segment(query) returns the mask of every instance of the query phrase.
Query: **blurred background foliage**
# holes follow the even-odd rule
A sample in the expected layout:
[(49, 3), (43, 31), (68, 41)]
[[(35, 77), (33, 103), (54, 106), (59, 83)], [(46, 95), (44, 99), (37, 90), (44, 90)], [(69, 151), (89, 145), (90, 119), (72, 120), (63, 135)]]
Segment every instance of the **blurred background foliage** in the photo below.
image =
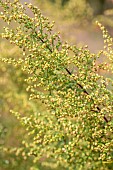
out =
[[(67, 41), (71, 44), (79, 43), (80, 45), (87, 44), (92, 52), (97, 52), (98, 50), (103, 48), (103, 41), (101, 32), (97, 26), (96, 27), (95, 21), (97, 20), (103, 24), (107, 29), (112, 37), (113, 35), (113, 0), (94, 0), (96, 1), (88, 0), (78, 0), (80, 1), (74, 0), (37, 0), (33, 1), (27, 0), (37, 5), (38, 3), (38, 6), (42, 11), (44, 15), (48, 16), (50, 20), (54, 20), (56, 22), (54, 31), (60, 31), (62, 40)], [(98, 42), (98, 46), (96, 45)]]
[[(46, 167), (40, 167), (41, 164), (32, 166), (32, 159), (27, 161), (18, 156), (17, 157), (12, 154), (13, 152), (8, 155), (6, 150), (6, 154), (1, 150), (3, 144), (6, 147), (13, 148), (17, 146), (22, 146), (21, 141), (29, 137), (26, 136), (26, 131), (16, 119), (10, 112), (11, 109), (18, 111), (24, 115), (33, 114), (38, 110), (40, 112), (45, 112), (47, 107), (42, 106), (41, 102), (29, 101), (29, 95), (26, 91), (27, 84), (24, 80), (28, 75), (24, 73), (20, 70), (19, 66), (15, 68), (10, 63), (8, 64), (0, 61), (0, 170), (9, 170), (9, 166), (11, 170), (35, 170), (39, 168), (45, 170), (46, 170)], [(81, 40), (83, 40), (83, 44), (90, 44), (90, 49), (94, 52), (98, 50), (103, 46), (101, 34), (97, 27), (94, 24), (95, 20), (98, 20), (107, 27), (111, 35), (113, 35), (113, 0), (78, 0), (39, 0), (31, 1), (27, 1), (36, 4), (41, 9), (44, 15), (48, 16), (51, 20), (55, 20), (56, 24), (55, 27), (55, 31), (61, 30), (61, 38), (64, 40), (68, 40), (70, 44), (79, 43), (81, 44)], [(13, 57), (14, 59), (18, 58), (22, 58), (22, 54), (21, 50), (16, 47), (8, 44), (9, 42), (0, 39), (0, 58), (8, 58)], [(2, 32), (2, 27), (0, 31)], [(1, 26), (3, 26), (4, 22)]]
[[(74, 0), (41, 0), (37, 0), (36, 3), (38, 2), (41, 6), (42, 7), (46, 9), (44, 10), (48, 12), (51, 11), (53, 8), (54, 12), (52, 13), (50, 12), (53, 16), (59, 14), (64, 20), (66, 17), (66, 21), (68, 19), (74, 19), (74, 23), (77, 22), (82, 25), (86, 24), (86, 21), (93, 22), (91, 21), (95, 21), (95, 19), (102, 20), (100, 21), (107, 25), (105, 26), (113, 26), (112, 18), (113, 16), (113, 1), (111, 0), (94, 0), (96, 1), (88, 0), (78, 0), (80, 1)], [(107, 20), (108, 18), (108, 22)]]

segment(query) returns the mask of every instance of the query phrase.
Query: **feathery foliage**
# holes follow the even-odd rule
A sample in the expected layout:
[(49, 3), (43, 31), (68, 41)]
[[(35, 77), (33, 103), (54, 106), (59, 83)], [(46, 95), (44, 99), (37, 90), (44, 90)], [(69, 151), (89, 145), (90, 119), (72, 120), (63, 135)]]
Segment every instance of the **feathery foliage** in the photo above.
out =
[[(13, 114), (17, 117), (17, 119), (27, 130), (26, 134), (27, 138), (23, 139), (21, 148), (8, 149), (4, 147), (0, 148), (9, 154), (13, 154), (22, 159), (29, 160), (30, 158), (33, 162), (30, 169), (37, 169), (44, 166), (54, 169), (59, 167), (59, 169), (78, 170), (95, 170), (93, 169), (106, 170), (112, 168), (113, 164), (113, 119), (112, 121), (113, 113), (113, 81), (112, 77), (113, 71), (113, 40), (109, 35), (105, 28), (99, 23), (97, 23), (103, 33), (104, 43), (104, 49), (95, 54), (90, 52), (87, 46), (83, 47), (79, 47), (75, 45), (70, 46), (67, 42), (62, 42), (59, 33), (54, 33), (53, 29), (54, 23), (50, 23), (47, 18), (42, 15), (39, 9), (31, 4), (25, 3), (25, 5), (20, 4), (18, 0), (11, 2), (7, 0), (5, 2), (0, 0), (0, 5), (3, 10), (1, 13), (1, 18), (9, 25), (4, 28), (4, 33), (1, 34), (2, 38), (6, 38), (10, 43), (15, 45), (22, 49), (23, 53), (23, 56), (19, 58), (18, 57), (14, 58), (13, 57), (7, 58), (1, 56), (1, 61), (12, 65), (19, 69), (22, 74), (23, 82), (28, 87), (25, 87), (28, 94), (30, 102), (35, 104), (35, 109), (38, 105), (39, 99), (43, 104), (46, 111), (38, 112), (38, 108), (34, 110), (30, 109), (30, 114), (26, 113), (24, 117), (21, 109), (17, 111), (13, 110)], [(32, 13), (32, 18), (26, 12), (30, 9)], [(106, 61), (98, 63), (102, 56)], [(16, 28), (11, 28), (13, 21), (16, 25)], [(98, 71), (98, 70), (100, 70), (100, 75)]]

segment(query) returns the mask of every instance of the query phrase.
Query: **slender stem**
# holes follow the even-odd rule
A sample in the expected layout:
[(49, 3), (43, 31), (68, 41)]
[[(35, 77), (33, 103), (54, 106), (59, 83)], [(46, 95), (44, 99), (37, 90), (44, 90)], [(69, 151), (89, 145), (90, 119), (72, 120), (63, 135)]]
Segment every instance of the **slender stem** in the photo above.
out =
[[(84, 93), (88, 95), (90, 94), (83, 88), (81, 84), (77, 83), (78, 86), (82, 89), (83, 89)], [(108, 123), (109, 122), (107, 118), (106, 117), (106, 116), (103, 117), (106, 123), (107, 122)], [(67, 71), (70, 76), (71, 74), (71, 72), (66, 68), (64, 69)], [(97, 109), (99, 113), (101, 110), (97, 105)], [(91, 99), (93, 101), (94, 101), (92, 97)]]
[[(89, 93), (85, 90), (81, 84), (77, 83), (77, 84), (83, 91), (86, 95), (89, 95)], [(69, 70), (69, 69), (65, 67), (65, 69), (69, 75), (73, 75), (72, 74)], [(106, 123), (108, 123), (109, 122), (107, 118), (106, 117), (105, 115), (104, 117), (103, 117)], [(38, 37), (42, 43), (45, 43), (43, 39), (40, 37)], [(52, 53), (52, 51), (50, 47), (48, 46), (46, 46), (48, 50)], [(97, 109), (99, 113), (101, 110), (97, 105)], [(93, 101), (94, 101), (92, 97), (91, 99)], [(35, 33), (37, 34), (36, 31)]]

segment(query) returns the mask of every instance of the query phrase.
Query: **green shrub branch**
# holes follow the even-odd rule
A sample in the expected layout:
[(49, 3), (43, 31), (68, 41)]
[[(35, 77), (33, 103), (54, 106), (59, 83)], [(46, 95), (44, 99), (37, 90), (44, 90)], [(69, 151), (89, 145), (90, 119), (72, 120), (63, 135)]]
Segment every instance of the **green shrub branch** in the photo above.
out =
[[(31, 111), (31, 115), (24, 116), (20, 113), (12, 111), (22, 125), (26, 127), (29, 140), (23, 140), (23, 149), (14, 150), (14, 154), (22, 156), (25, 160), (32, 157), (34, 163), (32, 167), (38, 169), (39, 165), (48, 167), (52, 169), (56, 168), (74, 170), (90, 170), (92, 169), (107, 170), (111, 168), (113, 164), (113, 122), (112, 118), (113, 112), (113, 81), (112, 77), (113, 71), (113, 42), (107, 31), (98, 21), (97, 24), (103, 32), (104, 44), (104, 49), (100, 51), (96, 54), (89, 51), (87, 46), (83, 47), (79, 47), (76, 45), (70, 45), (66, 42), (61, 42), (60, 33), (54, 33), (53, 29), (54, 23), (50, 23), (48, 19), (42, 15), (39, 9), (31, 4), (25, 3), (25, 5), (20, 4), (18, 0), (11, 2), (8, 0), (4, 2), (0, 0), (0, 4), (2, 9), (1, 18), (9, 25), (4, 28), (4, 33), (0, 34), (2, 38), (5, 38), (15, 45), (22, 49), (23, 55), (21, 58), (5, 58), (1, 57), (1, 61), (12, 64), (16, 67), (19, 67), (21, 72), (25, 72), (27, 75), (23, 78), (27, 84), (26, 92), (29, 94), (29, 99), (34, 102), (36, 107), (38, 105), (38, 101), (41, 100), (46, 110), (41, 113)], [(99, 62), (103, 56), (105, 58), (105, 62)], [(31, 18), (28, 14), (29, 8), (31, 12)]]

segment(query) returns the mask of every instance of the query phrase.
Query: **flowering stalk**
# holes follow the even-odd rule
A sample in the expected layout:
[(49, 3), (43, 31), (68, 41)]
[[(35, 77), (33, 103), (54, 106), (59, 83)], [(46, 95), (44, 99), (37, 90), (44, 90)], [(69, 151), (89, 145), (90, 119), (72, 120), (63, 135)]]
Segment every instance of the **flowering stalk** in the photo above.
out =
[[(26, 90), (30, 96), (29, 99), (34, 102), (36, 107), (37, 105), (36, 101), (40, 100), (46, 105), (47, 111), (40, 113), (35, 113), (31, 112), (31, 116), (26, 116), (22, 117), (20, 113), (12, 111), (17, 118), (28, 131), (28, 136), (31, 136), (31, 142), (23, 140), (24, 149), (18, 153), (25, 155), (25, 158), (34, 155), (34, 163), (39, 162), (42, 157), (45, 157), (43, 164), (50, 166), (49, 162), (53, 163), (55, 167), (59, 166), (65, 169), (73, 170), (74, 169), (102, 169), (107, 169), (107, 165), (103, 165), (103, 162), (108, 162), (112, 161), (113, 137), (113, 126), (112, 122), (113, 106), (113, 86), (113, 80), (103, 74), (98, 74), (98, 69), (102, 72), (113, 74), (113, 58), (112, 39), (109, 35), (104, 27), (99, 23), (97, 23), (102, 31), (105, 44), (104, 49), (95, 54), (91, 53), (86, 46), (84, 47), (78, 47), (75, 45), (71, 46), (67, 42), (63, 43), (61, 40), (59, 33), (54, 33), (53, 30), (54, 23), (50, 23), (47, 18), (42, 15), (39, 9), (31, 4), (25, 3), (25, 7), (16, 0), (12, 3), (9, 0), (5, 1), (0, 1), (0, 4), (3, 10), (1, 13), (1, 17), (9, 26), (4, 28), (4, 32), (1, 37), (5, 38), (22, 49), (23, 53), (23, 57), (19, 59), (11, 59), (1, 58), (1, 60), (7, 63), (10, 63), (16, 66), (20, 66), (20, 71), (27, 73), (25, 80), (28, 85)], [(108, 61), (108, 66), (105, 62), (97, 64), (98, 59), (104, 55)], [(32, 14), (32, 18), (28, 14), (26, 8), (31, 10)], [(9, 27), (13, 22), (17, 25), (13, 28)], [(70, 71), (72, 66), (74, 67), (73, 73)]]

